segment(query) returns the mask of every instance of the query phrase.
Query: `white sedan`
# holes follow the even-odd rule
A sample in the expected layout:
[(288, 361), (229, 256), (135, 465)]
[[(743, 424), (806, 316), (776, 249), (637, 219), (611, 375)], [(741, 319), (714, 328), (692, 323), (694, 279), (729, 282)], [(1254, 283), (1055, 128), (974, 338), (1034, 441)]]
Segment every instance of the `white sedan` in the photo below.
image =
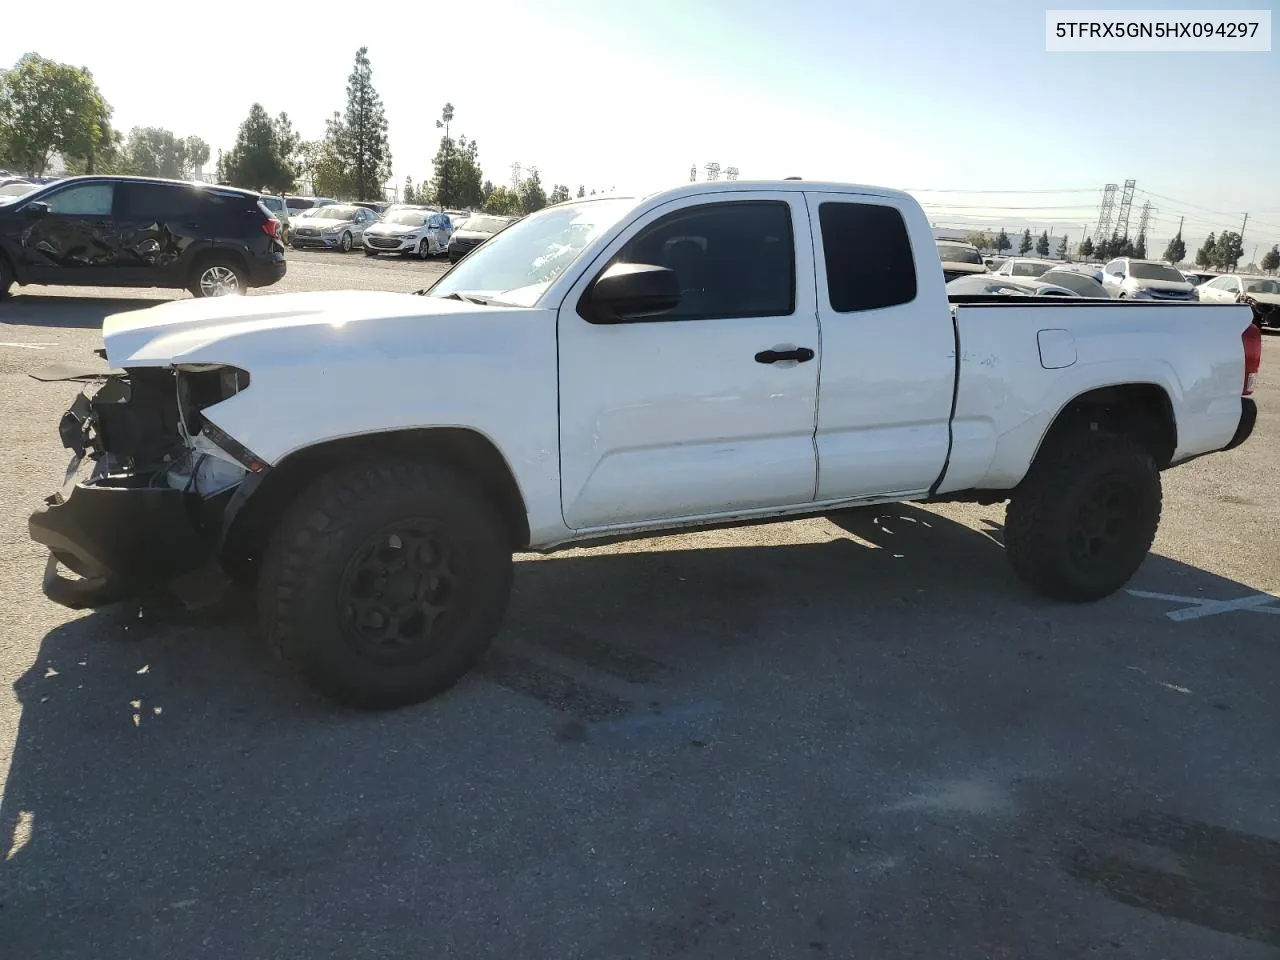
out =
[(449, 215), (420, 209), (403, 208), (389, 211), (380, 221), (364, 230), (363, 245), (366, 255), (373, 256), (383, 253), (412, 254), (424, 259), (446, 254), (453, 230)]

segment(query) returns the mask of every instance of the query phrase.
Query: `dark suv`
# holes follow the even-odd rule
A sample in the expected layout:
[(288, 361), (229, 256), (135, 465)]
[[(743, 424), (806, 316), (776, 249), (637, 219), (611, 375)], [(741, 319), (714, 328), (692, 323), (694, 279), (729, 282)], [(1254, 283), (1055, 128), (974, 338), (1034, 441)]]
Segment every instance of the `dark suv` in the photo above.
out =
[(64, 179), (0, 204), (0, 297), (4, 296), (12, 283), (64, 285), (185, 288), (198, 297), (244, 293), (247, 288), (271, 285), (285, 276), (286, 264), (281, 224), (251, 191), (179, 181), (113, 176), (87, 176)]

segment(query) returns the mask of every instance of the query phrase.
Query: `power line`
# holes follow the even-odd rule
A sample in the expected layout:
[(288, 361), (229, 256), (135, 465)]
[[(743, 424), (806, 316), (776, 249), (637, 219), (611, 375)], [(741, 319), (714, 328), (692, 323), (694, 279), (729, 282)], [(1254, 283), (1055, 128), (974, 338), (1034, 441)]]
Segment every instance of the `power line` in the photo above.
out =
[(1044, 194), (1067, 193), (1097, 193), (1099, 188), (1093, 187), (1087, 188), (1064, 188), (989, 190), (970, 190), (950, 188), (903, 188), (904, 192), (917, 193), (962, 193), (979, 195), (992, 194)]

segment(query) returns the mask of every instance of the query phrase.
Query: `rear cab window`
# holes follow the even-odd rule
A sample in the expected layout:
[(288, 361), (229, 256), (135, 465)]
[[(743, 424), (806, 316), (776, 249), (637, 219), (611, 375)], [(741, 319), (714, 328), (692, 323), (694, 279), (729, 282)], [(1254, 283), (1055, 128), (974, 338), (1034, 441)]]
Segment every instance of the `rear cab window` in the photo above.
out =
[(849, 313), (887, 308), (912, 302), (917, 296), (917, 275), (908, 229), (901, 213), (893, 206), (850, 199), (846, 201), (822, 200), (818, 206), (818, 217), (822, 243), (828, 301), (832, 310), (838, 313)]

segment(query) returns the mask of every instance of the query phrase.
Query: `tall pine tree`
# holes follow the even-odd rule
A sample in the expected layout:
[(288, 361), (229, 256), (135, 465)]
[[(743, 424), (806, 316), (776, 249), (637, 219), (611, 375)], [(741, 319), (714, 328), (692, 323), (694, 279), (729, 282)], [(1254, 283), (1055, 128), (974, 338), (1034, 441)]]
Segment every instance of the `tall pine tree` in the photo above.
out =
[(366, 47), (362, 46), (357, 52), (347, 87), (347, 104), (336, 139), (338, 153), (351, 179), (351, 187), (358, 200), (383, 200), (384, 185), (391, 176), (391, 155), (388, 140), (388, 126), (382, 100), (372, 83), (372, 73)]

